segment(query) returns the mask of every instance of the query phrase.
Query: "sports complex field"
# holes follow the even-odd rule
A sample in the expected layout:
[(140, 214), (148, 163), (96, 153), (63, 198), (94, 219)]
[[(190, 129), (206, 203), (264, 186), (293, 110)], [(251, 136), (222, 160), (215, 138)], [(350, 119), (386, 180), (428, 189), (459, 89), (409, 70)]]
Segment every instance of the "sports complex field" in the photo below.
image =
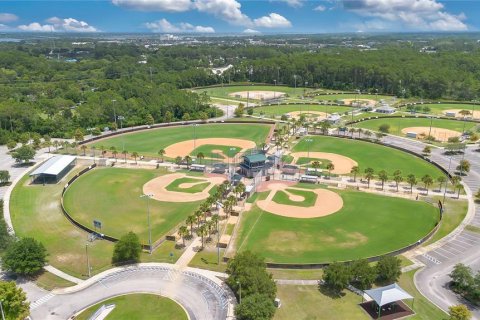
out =
[(324, 118), (323, 114), (330, 114), (335, 113), (342, 114), (350, 111), (350, 107), (340, 106), (321, 105), (315, 104), (295, 104), (285, 105), (279, 104), (281, 105), (275, 105), (258, 107), (254, 108), (254, 115), (259, 115), (261, 114), (267, 117), (272, 116), (280, 116), (284, 114), (290, 114), (290, 116), (298, 118), (300, 114), (304, 114), (307, 116)]
[[(251, 91), (260, 91), (273, 92), (273, 91), (286, 93), (290, 97), (298, 97), (304, 93), (304, 88), (300, 87), (295, 88), (291, 87), (284, 86), (252, 85), (240, 85), (236, 86), (215, 87), (199, 89), (193, 90), (198, 93), (205, 92), (208, 96), (242, 101), (247, 100), (246, 98), (239, 98), (235, 97), (234, 93), (240, 92)], [(311, 90), (312, 89), (307, 89), (307, 92)]]
[[(354, 191), (328, 189), (340, 196), (343, 201), (341, 209), (323, 217), (306, 219), (281, 216), (261, 209), (255, 205), (252, 210), (245, 213), (237, 244), (237, 250), (253, 250), (265, 257), (268, 262), (285, 263), (318, 263), (363, 258), (381, 254), (398, 249), (404, 246), (414, 243), (433, 229), (439, 217), (438, 209), (432, 205), (427, 203)], [(272, 201), (285, 205), (292, 205), (292, 200), (283, 197), (274, 197)], [(267, 198), (269, 191), (259, 194), (257, 200)], [(305, 197), (305, 205), (311, 205), (311, 197)], [(304, 193), (314, 193), (312, 189), (305, 189)], [(320, 202), (318, 208), (323, 207)]]
[[(420, 108), (420, 113), (422, 108), (426, 107), (430, 109), (429, 113), (444, 116), (446, 112), (453, 112), (457, 113), (462, 110), (466, 110), (470, 112), (475, 114), (475, 118), (480, 118), (480, 105), (468, 104), (437, 103), (435, 104), (417, 104), (416, 107)], [(464, 116), (459, 114), (455, 115), (460, 118)], [(406, 107), (401, 108), (406, 111), (407, 111)]]
[(390, 174), (397, 170), (401, 171), (403, 175), (413, 174), (419, 177), (428, 174), (433, 177), (437, 177), (444, 174), (439, 169), (425, 161), (414, 156), (398, 150), (367, 142), (323, 136), (315, 136), (304, 138), (293, 148), (292, 153), (301, 152), (322, 152), (338, 154), (354, 160), (358, 165), (362, 174), (366, 168), (373, 168), (376, 172), (383, 170)]
[[(157, 157), (159, 149), (164, 149), (168, 152), (164, 156), (173, 158), (178, 155), (176, 152), (186, 150), (182, 153), (196, 155), (194, 149), (203, 145), (209, 145), (209, 147), (204, 147), (196, 152), (206, 152), (206, 157), (214, 156), (212, 151), (219, 150), (224, 150), (225, 147), (238, 147), (242, 150), (244, 145), (251, 148), (259, 144), (264, 143), (271, 129), (271, 125), (259, 124), (249, 124), (248, 126), (240, 124), (205, 124), (201, 125), (189, 125), (156, 129), (133, 133), (100, 140), (92, 144), (98, 148), (102, 146), (108, 150), (111, 147), (115, 147), (119, 152), (125, 148), (129, 153), (136, 151), (141, 155)], [(215, 141), (209, 141), (210, 138), (219, 138), (224, 139), (219, 146)], [(237, 146), (234, 140), (230, 143), (228, 139), (237, 139), (241, 145)], [(176, 151), (170, 156), (167, 147), (171, 148)], [(183, 143), (185, 146), (177, 146), (173, 146), (178, 143)]]

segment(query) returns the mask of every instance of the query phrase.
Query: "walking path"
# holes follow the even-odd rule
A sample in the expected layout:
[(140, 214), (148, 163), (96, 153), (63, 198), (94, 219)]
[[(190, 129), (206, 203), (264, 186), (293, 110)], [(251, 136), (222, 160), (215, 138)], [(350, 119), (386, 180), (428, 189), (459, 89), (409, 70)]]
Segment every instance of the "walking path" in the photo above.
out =
[(186, 248), (184, 252), (179, 258), (176, 262), (175, 265), (181, 268), (186, 267), (187, 267), (190, 262), (198, 251), (202, 244), (202, 242), (201, 237), (196, 236)]

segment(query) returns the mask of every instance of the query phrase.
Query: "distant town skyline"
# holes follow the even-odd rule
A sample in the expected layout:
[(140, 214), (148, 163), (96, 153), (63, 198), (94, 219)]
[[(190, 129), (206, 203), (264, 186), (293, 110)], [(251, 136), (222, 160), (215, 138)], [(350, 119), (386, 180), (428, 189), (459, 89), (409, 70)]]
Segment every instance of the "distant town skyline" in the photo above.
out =
[(226, 33), (249, 34), (276, 33), (337, 33), (360, 32), (462, 32), (480, 30), (480, 3), (476, 1), (404, 0), (325, 0), (321, 1), (287, 0), (244, 1), (236, 0), (112, 0), (72, 1), (66, 0), (48, 1), (36, 0), (26, 1), (0, 1), (0, 32), (119, 32), (186, 33), (221, 34)]

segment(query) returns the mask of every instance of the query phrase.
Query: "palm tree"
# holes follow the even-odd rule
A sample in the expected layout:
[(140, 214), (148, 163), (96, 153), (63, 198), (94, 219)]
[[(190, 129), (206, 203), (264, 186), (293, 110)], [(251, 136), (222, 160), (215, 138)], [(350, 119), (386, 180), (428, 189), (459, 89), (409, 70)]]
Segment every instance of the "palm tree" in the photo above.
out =
[(417, 184), (419, 182), (416, 179), (415, 175), (411, 174), (410, 173), (407, 177), (406, 181), (410, 184), (411, 192), (413, 195), (413, 186)]
[(140, 155), (135, 151), (133, 152), (132, 152), (131, 156), (134, 157), (135, 163), (136, 165), (137, 163), (137, 157)]
[(197, 223), (197, 230), (200, 226), (200, 223), (204, 215), (204, 213), (202, 211), (198, 210), (196, 211), (195, 211), (194, 215), (196, 219)]
[(74, 141), (70, 143), (70, 147), (72, 148), (75, 153), (76, 156), (77, 154), (77, 149), (76, 151), (77, 144), (78, 143)]
[(60, 144), (59, 143), (56, 139), (54, 142), (53, 140), (53, 146), (55, 147), (55, 151), (58, 151), (58, 148)]
[(320, 125), (321, 130), (323, 134), (323, 135), (327, 135), (328, 133), (329, 128), (330, 130), (331, 125), (329, 121), (322, 121)]
[(187, 168), (188, 170), (190, 167), (190, 166), (192, 159), (189, 155), (188, 155), (184, 157), (184, 161), (186, 162)]
[(207, 233), (207, 229), (205, 225), (202, 225), (202, 226), (198, 228), (197, 233), (197, 235), (201, 236), (202, 250), (204, 247), (204, 238)]
[(123, 150), (122, 153), (124, 156), (124, 161), (126, 164), (127, 160), (127, 156), (128, 152), (127, 150)]
[(431, 152), (431, 147), (429, 146), (425, 146), (422, 152), (425, 157), (426, 157), (430, 156)]
[(441, 191), (443, 185), (447, 180), (445, 176), (439, 176), (437, 179), (438, 184), (439, 182), (439, 191)]
[(189, 224), (191, 228), (190, 229), (190, 235), (193, 236), (193, 224), (195, 223), (196, 219), (195, 215), (191, 215), (187, 217), (186, 222), (188, 224)]
[(202, 163), (202, 162), (205, 157), (205, 155), (201, 152), (199, 152), (196, 157), (200, 160), (200, 163)]
[(366, 131), (365, 129), (364, 134), (368, 139), (371, 137), (372, 133), (371, 131), (367, 130)]
[(116, 163), (117, 161), (117, 157), (118, 151), (117, 150), (113, 150), (112, 153), (113, 156), (115, 160)]
[(350, 172), (352, 175), (353, 173), (354, 180), (352, 181), (356, 182), (356, 177), (359, 172), (360, 171), (358, 166), (353, 166)]
[(366, 168), (364, 172), (365, 172), (365, 179), (367, 179), (368, 187), (369, 189), (371, 179), (375, 178), (374, 177), (374, 169), (370, 168)]
[(234, 191), (236, 194), (237, 198), (245, 192), (246, 188), (246, 186), (241, 182), (239, 182), (235, 188)]
[(158, 155), (160, 156), (162, 163), (164, 160), (164, 156), (166, 152), (164, 149), (160, 149), (158, 152)]
[(460, 175), (463, 175), (463, 173), (468, 173), (470, 170), (470, 162), (467, 160), (461, 160), (459, 164), (456, 168), (460, 173)]
[(114, 151), (116, 151), (116, 147), (112, 146), (109, 148), (109, 149), (113, 157), (114, 154)]
[(181, 165), (182, 161), (182, 157), (178, 156), (175, 158), (175, 163), (179, 166)]
[(457, 198), (459, 198), (459, 196), (462, 186), (461, 181), (461, 177), (457, 176), (453, 176), (451, 180), (452, 184), (454, 188), (454, 192), (458, 187), (458, 191)]
[(81, 148), (83, 152), (83, 156), (86, 156), (86, 153), (87, 147), (84, 143), (81, 147)]
[(431, 176), (427, 174), (428, 175), (423, 176), (421, 179), (422, 181), (425, 185), (426, 191), (427, 196), (429, 191), (429, 187), (433, 182), (433, 180)]
[(234, 195), (230, 195), (229, 197), (228, 195), (227, 201), (230, 201), (232, 204), (232, 206), (237, 204), (237, 199)]
[(212, 230), (215, 224), (212, 220), (210, 220), (205, 223), (207, 224), (205, 224), (208, 231), (208, 236), (210, 239), (211, 233), (212, 235)]
[(363, 129), (362, 128), (358, 128), (357, 131), (359, 139), (360, 138), (362, 133), (363, 133)]
[(46, 147), (48, 147), (48, 153), (50, 153), (50, 149), (52, 145), (52, 142), (49, 140), (45, 140), (44, 145)]
[(331, 175), (331, 171), (334, 170), (335, 167), (333, 163), (331, 162), (329, 162), (326, 166), (327, 171), (328, 169), (329, 175), (329, 179)]
[(178, 231), (179, 236), (182, 238), (183, 242), (183, 246), (185, 247), (185, 237), (186, 237), (190, 234), (188, 229), (187, 226), (181, 226)]
[(314, 161), (312, 162), (312, 166), (315, 170), (316, 175), (318, 170), (319, 169), (321, 168), (321, 163), (318, 161)]
[(219, 230), (218, 229), (218, 225), (219, 219), (220, 218), (218, 214), (214, 214), (213, 216), (212, 214), (211, 220), (215, 225), (215, 229)]
[[(395, 180), (397, 192), (399, 191), (399, 183), (403, 181), (403, 177), (402, 177), (400, 172), (398, 169), (394, 174), (393, 179), (394, 182)], [(397, 173), (397, 171), (400, 173), (396, 174), (395, 173)]]
[(101, 157), (103, 158), (105, 154), (106, 150), (105, 152), (105, 146), (101, 145), (100, 147), (101, 153)]
[(381, 170), (380, 172), (379, 170), (378, 176), (381, 181), (382, 185), (382, 190), (384, 190), (384, 184), (388, 179), (388, 175), (386, 171), (385, 170)]

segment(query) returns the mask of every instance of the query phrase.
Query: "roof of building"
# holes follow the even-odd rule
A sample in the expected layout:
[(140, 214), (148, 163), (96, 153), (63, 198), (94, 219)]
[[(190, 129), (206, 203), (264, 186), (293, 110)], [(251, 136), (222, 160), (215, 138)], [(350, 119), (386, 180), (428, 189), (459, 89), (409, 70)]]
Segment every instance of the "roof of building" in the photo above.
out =
[(413, 299), (413, 297), (395, 283), (387, 286), (369, 290), (363, 291), (376, 302), (380, 306), (381, 306), (397, 301), (407, 299)]
[(267, 159), (265, 155), (266, 154), (260, 153), (256, 153), (258, 154), (247, 155), (243, 156), (250, 162), (257, 162), (266, 161)]
[(75, 161), (76, 157), (68, 155), (63, 155), (61, 156), (55, 156), (49, 159), (31, 173), (30, 172), (30, 176), (34, 176), (43, 174), (48, 175), (57, 175), (70, 165), (71, 163)]

